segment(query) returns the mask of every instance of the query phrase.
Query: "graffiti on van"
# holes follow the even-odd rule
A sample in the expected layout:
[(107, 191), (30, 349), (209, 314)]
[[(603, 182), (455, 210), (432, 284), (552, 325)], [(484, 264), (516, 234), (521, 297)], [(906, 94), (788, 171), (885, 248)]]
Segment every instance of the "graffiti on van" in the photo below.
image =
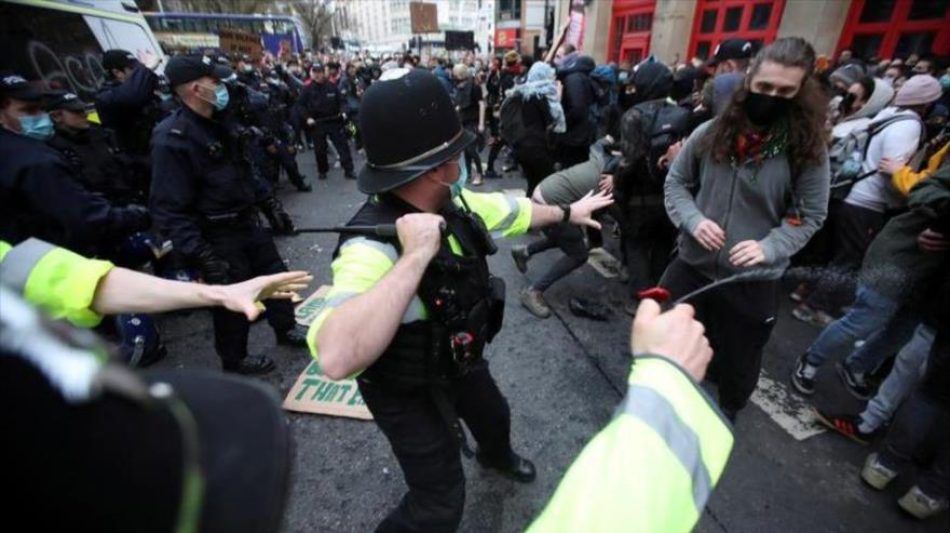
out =
[(89, 52), (78, 54), (57, 54), (51, 47), (39, 40), (32, 40), (27, 43), (27, 54), (35, 77), (41, 80), (48, 89), (65, 89), (86, 97), (91, 97), (97, 92), (106, 75), (98, 53)]

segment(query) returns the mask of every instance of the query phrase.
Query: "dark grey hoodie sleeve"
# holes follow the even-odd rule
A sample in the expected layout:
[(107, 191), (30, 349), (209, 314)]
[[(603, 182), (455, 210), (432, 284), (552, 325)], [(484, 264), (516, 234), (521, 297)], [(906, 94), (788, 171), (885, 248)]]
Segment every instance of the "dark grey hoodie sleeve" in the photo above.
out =
[(699, 183), (699, 159), (703, 156), (699, 149), (700, 141), (707, 130), (710, 122), (699, 126), (686, 140), (683, 147), (671, 165), (664, 184), (664, 202), (667, 213), (673, 224), (679, 229), (691, 234), (699, 223), (706, 218), (697, 205), (691, 190), (696, 190)]
[[(828, 155), (824, 152), (820, 164), (808, 166), (798, 170), (799, 177), (791, 179), (794, 185), (793, 200), (797, 213), (791, 210), (783, 219), (781, 225), (772, 229), (761, 242), (767, 265), (785, 261), (804, 247), (810, 239), (821, 227), (827, 216), (829, 199), (830, 173)], [(789, 223), (790, 215), (798, 215), (801, 224)]]

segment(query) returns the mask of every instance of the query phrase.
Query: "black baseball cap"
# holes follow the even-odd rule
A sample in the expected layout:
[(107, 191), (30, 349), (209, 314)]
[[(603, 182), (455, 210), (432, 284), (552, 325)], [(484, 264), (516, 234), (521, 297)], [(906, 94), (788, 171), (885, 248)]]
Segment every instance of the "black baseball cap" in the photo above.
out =
[(169, 85), (173, 88), (177, 86), (206, 76), (221, 80), (230, 77), (233, 72), (229, 67), (217, 63), (207, 56), (199, 55), (179, 55), (171, 58), (166, 66), (164, 73), (168, 79)]
[(714, 66), (723, 61), (739, 59), (748, 59), (754, 56), (753, 45), (751, 42), (744, 39), (727, 39), (719, 44), (716, 48), (712, 59), (706, 63), (710, 66)]
[(83, 101), (76, 94), (69, 92), (61, 91), (47, 94), (45, 106), (46, 111), (63, 110), (82, 112), (87, 111), (91, 106)]
[(23, 77), (18, 74), (11, 72), (2, 72), (0, 75), (0, 97), (8, 98), (27, 101), (38, 101), (42, 99), (42, 94), (38, 91)]
[(102, 60), (102, 66), (107, 72), (111, 72), (112, 69), (118, 69), (120, 70), (134, 66), (137, 61), (136, 57), (130, 51), (119, 49), (112, 49), (103, 53)]

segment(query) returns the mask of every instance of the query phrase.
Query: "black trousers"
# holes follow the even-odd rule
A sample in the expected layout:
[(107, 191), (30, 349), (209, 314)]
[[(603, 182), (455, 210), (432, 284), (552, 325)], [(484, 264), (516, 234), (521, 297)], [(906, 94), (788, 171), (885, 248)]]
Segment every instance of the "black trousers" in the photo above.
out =
[(630, 297), (635, 297), (638, 292), (656, 285), (660, 277), (669, 264), (677, 231), (670, 221), (663, 206), (660, 204), (647, 206), (637, 205), (628, 205), (624, 211), (621, 226), (621, 234), (624, 258), (629, 276)]
[(533, 255), (557, 247), (565, 254), (555, 262), (539, 280), (532, 284), (532, 288), (542, 292), (546, 290), (557, 281), (587, 262), (589, 253), (582, 229), (578, 226), (567, 224), (557, 224), (546, 227), (542, 231), (544, 237), (527, 245), (528, 254)]
[[(256, 225), (243, 225), (206, 231), (204, 235), (218, 256), (228, 262), (230, 266), (228, 274), (231, 282), (245, 281), (259, 275), (273, 274), (287, 271), (270, 235), (262, 228)], [(224, 362), (236, 362), (247, 356), (247, 343), (250, 324), (244, 314), (230, 311), (222, 307), (216, 307), (212, 310), (216, 351)], [(293, 304), (288, 300), (270, 300), (265, 303), (267, 309), (266, 318), (275, 332), (284, 332), (294, 327), (295, 323)]]
[(353, 172), (354, 167), (346, 136), (343, 130), (344, 123), (341, 119), (322, 122), (318, 121), (311, 129), (317, 166), (319, 174), (325, 174), (329, 171), (327, 137), (332, 142), (340, 158), (341, 164), (345, 172)]
[(515, 152), (515, 156), (519, 164), (522, 168), (527, 183), (526, 194), (529, 199), (531, 197), (536, 186), (545, 178), (554, 172), (555, 161), (549, 150), (545, 147), (539, 146), (519, 146)]
[[(689, 302), (695, 307), (697, 319), (705, 325), (707, 337), (714, 352), (710, 374), (715, 376), (718, 383), (719, 403), (724, 410), (735, 412), (745, 407), (756, 386), (761, 367), (762, 351), (769, 338), (776, 319), (779, 281), (758, 281), (726, 284), (703, 294)], [(712, 281), (678, 258), (669, 265), (659, 284), (668, 289), (674, 300)]]
[[(455, 531), (461, 521), (465, 497), (465, 481), (458, 444), (447, 423), (440, 414), (427, 387), (402, 389), (359, 378), (360, 391), (378, 426), (386, 436), (401, 467), (409, 490), (402, 499), (377, 528), (378, 532), (438, 533)], [(509, 407), (488, 370), (487, 361), (454, 382), (444, 390), (461, 420), (465, 422), (478, 444), (480, 452), (492, 461), (503, 462), (511, 458)]]

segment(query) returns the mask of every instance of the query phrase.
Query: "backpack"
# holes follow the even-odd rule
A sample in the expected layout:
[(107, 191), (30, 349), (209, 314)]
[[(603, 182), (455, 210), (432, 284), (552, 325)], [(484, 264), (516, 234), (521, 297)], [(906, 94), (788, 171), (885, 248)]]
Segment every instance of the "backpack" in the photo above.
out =
[[(510, 146), (515, 146), (528, 135), (528, 129), (524, 123), (523, 114), (524, 98), (517, 94), (512, 94), (505, 97), (501, 105), (499, 113), (499, 133), (502, 139)], [(547, 110), (547, 105), (542, 107)]]
[[(871, 139), (891, 125), (906, 120), (921, 121), (916, 115), (900, 114), (878, 121), (872, 121), (864, 127), (857, 127), (845, 136), (834, 141), (829, 149), (830, 179), (830, 198), (837, 201), (844, 200), (849, 194), (855, 184), (878, 173), (876, 168), (866, 172), (862, 171)], [(922, 123), (922, 132), (925, 131)]]
[(650, 180), (656, 183), (662, 183), (668, 171), (658, 165), (659, 159), (665, 155), (670, 146), (687, 137), (690, 131), (690, 123), (691, 115), (689, 110), (681, 106), (670, 104), (664, 100), (655, 100), (637, 104), (634, 108), (640, 115), (639, 123), (641, 130), (643, 149)]

